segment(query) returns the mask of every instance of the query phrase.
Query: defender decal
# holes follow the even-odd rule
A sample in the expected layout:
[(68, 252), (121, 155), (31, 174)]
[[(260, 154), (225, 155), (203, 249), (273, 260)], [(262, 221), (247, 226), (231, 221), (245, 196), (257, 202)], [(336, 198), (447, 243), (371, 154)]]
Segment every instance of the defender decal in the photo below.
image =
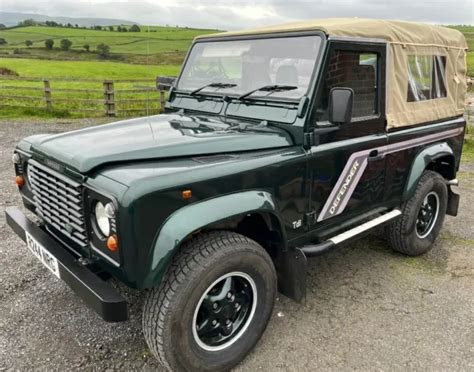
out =
[(372, 151), (377, 150), (379, 155), (384, 156), (388, 154), (408, 149), (419, 145), (426, 144), (440, 140), (456, 136), (462, 133), (463, 127), (432, 134), (421, 137), (384, 146), (369, 149), (353, 153), (348, 160), (343, 170), (322, 209), (317, 219), (318, 222), (336, 216), (343, 212), (353, 193), (359, 181), (362, 176), (367, 165), (369, 155)]
[(335, 211), (339, 204), (347, 189), (350, 185), (358, 169), (360, 169), (360, 165), (358, 161), (356, 160), (353, 165), (350, 171), (350, 172), (338, 193), (329, 211), (331, 215), (334, 215)]

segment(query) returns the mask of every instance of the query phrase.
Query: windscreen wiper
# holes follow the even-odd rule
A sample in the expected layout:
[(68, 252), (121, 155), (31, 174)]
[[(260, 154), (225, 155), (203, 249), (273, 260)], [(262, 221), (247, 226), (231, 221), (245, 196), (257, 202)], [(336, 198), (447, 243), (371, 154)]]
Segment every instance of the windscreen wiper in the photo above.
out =
[(287, 85), (267, 85), (262, 87), (254, 89), (248, 92), (243, 94), (236, 99), (241, 100), (242, 100), (256, 92), (261, 91), (273, 93), (276, 92), (286, 91), (298, 89), (298, 87), (297, 86)]
[(258, 124), (242, 123), (238, 123), (233, 125), (229, 128), (230, 130), (241, 131), (246, 131), (246, 130), (258, 132), (277, 133), (281, 133), (281, 132), (275, 129), (268, 127), (268, 123), (265, 119)]
[(203, 86), (190, 92), (189, 94), (191, 95), (195, 95), (196, 94), (202, 90), (209, 87), (214, 88), (218, 88), (220, 89), (225, 88), (229, 88), (237, 86), (237, 84), (228, 83), (214, 82), (215, 83), (210, 83)]

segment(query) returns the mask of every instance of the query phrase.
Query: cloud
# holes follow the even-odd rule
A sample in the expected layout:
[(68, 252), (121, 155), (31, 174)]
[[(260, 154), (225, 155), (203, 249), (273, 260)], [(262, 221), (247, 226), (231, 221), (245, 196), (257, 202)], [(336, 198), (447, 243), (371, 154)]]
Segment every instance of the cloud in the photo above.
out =
[(263, 0), (259, 1), (241, 0), (77, 0), (0, 0), (0, 10), (6, 11), (36, 13), (55, 16), (91, 17), (126, 19), (144, 24), (163, 24), (225, 29), (229, 30), (263, 25), (274, 24), (301, 19), (335, 17), (358, 17), (413, 20), (441, 24), (474, 24), (474, 0), (290, 0)]

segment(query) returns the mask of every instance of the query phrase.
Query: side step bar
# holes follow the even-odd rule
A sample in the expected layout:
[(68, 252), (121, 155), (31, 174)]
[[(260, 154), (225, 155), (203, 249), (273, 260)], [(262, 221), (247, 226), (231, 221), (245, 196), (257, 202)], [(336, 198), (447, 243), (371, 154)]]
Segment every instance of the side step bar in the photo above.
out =
[(324, 253), (330, 249), (343, 242), (367, 231), (375, 227), (388, 222), (400, 216), (401, 215), (401, 211), (397, 209), (391, 211), (373, 219), (353, 228), (331, 238), (321, 243), (313, 245), (309, 245), (299, 248), (307, 257), (317, 256)]

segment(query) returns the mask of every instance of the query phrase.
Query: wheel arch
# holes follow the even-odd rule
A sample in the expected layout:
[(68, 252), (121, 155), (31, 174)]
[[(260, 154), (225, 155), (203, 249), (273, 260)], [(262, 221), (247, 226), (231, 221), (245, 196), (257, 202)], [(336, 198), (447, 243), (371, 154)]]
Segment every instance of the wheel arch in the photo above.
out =
[[(236, 193), (217, 197), (198, 202), (177, 210), (163, 223), (156, 235), (153, 246), (147, 261), (148, 266), (142, 287), (148, 288), (158, 285), (175, 255), (180, 249), (183, 243), (196, 234), (207, 231), (218, 230), (232, 230), (248, 237), (256, 241), (266, 249), (273, 258), (277, 251), (283, 251), (287, 250), (286, 241), (286, 234), (278, 211), (276, 202), (269, 192), (256, 190)], [(263, 235), (260, 229), (265, 229)]]
[(417, 185), (422, 175), (425, 170), (431, 170), (437, 172), (447, 180), (453, 179), (456, 174), (455, 157), (452, 149), (447, 142), (443, 142), (425, 147), (418, 153), (413, 161), (404, 190), (403, 197), (403, 201), (407, 200), (414, 194)]

